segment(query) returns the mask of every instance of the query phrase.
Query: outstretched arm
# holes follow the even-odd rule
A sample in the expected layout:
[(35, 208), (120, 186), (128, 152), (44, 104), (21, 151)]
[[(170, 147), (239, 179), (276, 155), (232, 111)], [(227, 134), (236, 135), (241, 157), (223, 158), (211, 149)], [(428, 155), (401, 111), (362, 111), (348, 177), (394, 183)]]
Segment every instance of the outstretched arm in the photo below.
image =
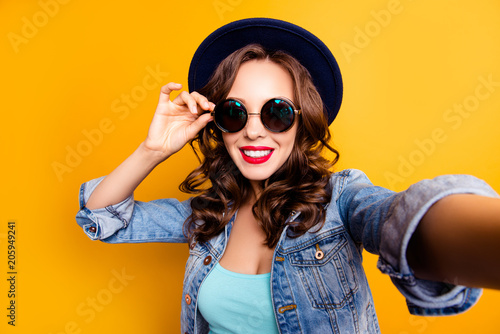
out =
[(418, 278), (429, 280), (469, 286), (500, 289), (500, 199), (468, 194), (457, 194), (445, 197), (434, 204), (427, 212), (421, 220), (409, 243), (407, 254), (409, 264)]

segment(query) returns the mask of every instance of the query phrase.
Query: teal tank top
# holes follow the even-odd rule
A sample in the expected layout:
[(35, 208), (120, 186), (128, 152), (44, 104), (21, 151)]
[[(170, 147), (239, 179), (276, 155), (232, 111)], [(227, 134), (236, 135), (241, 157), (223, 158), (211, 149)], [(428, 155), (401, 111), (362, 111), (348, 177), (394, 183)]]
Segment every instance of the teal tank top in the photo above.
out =
[(198, 299), (198, 307), (203, 317), (210, 325), (210, 334), (245, 333), (278, 333), (271, 297), (270, 284), (270, 273), (255, 275), (241, 274), (227, 270), (217, 263), (200, 288)]

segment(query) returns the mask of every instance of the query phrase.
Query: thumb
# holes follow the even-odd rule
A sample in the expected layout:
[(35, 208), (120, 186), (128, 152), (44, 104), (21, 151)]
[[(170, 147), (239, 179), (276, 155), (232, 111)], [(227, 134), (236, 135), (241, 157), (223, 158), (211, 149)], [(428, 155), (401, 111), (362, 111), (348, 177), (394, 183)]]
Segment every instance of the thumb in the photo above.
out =
[(186, 130), (186, 134), (190, 137), (188, 138), (194, 138), (197, 133), (203, 128), (211, 121), (213, 120), (213, 117), (209, 114), (211, 113), (205, 113), (201, 115), (192, 123), (189, 126)]

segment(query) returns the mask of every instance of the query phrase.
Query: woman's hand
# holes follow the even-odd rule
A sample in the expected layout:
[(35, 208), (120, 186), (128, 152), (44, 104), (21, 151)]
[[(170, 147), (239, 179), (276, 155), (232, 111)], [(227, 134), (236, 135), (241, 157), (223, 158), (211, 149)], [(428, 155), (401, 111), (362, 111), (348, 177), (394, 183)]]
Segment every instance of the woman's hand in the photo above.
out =
[(146, 138), (130, 156), (106, 177), (95, 189), (85, 205), (89, 209), (96, 209), (119, 203), (129, 197), (137, 187), (157, 165), (179, 150), (201, 130), (212, 119), (207, 110), (212, 111), (215, 105), (209, 102), (207, 98), (195, 92), (190, 94), (184, 90), (171, 102), (170, 95), (172, 91), (182, 89), (182, 84), (170, 83), (161, 88), (160, 99)]
[(158, 155), (160, 161), (162, 161), (178, 151), (198, 133), (212, 118), (210, 114), (204, 111), (212, 111), (215, 106), (205, 97), (196, 92), (190, 93), (183, 91), (171, 102), (169, 94), (182, 88), (181, 84), (171, 82), (161, 88), (159, 102), (149, 129), (147, 137), (144, 143), (144, 148)]

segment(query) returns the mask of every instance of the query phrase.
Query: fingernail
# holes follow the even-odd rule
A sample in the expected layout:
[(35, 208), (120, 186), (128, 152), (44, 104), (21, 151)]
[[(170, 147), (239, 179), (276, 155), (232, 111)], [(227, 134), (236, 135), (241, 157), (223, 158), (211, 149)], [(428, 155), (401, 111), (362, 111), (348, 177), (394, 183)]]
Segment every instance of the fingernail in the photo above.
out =
[(192, 113), (197, 114), (197, 110), (196, 106), (192, 106), (191, 109)]
[(208, 102), (206, 101), (205, 100), (204, 105), (205, 109), (208, 109), (210, 106)]

